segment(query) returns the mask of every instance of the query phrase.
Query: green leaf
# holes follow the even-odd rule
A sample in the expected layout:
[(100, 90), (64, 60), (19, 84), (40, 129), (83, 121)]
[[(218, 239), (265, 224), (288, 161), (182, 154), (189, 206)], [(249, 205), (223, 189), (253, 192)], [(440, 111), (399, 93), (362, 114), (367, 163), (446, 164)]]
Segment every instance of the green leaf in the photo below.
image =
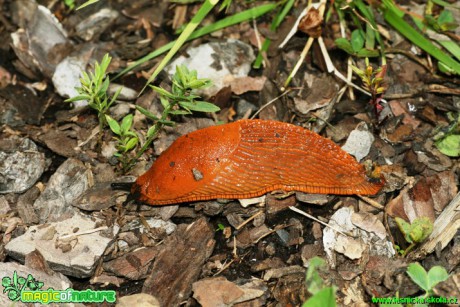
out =
[(159, 119), (158, 122), (167, 126), (174, 126), (175, 124), (175, 122), (174, 121)]
[(148, 130), (147, 133), (147, 138), (152, 138), (155, 134), (156, 129), (155, 126), (151, 126)]
[(366, 33), (365, 44), (365, 48), (369, 50), (374, 50), (375, 48), (375, 32), (369, 24), (366, 24)]
[(336, 297), (335, 293), (336, 291), (335, 287), (327, 287), (319, 291), (305, 302), (303, 303), (302, 307), (335, 307), (336, 305)]
[(427, 292), (430, 290), (430, 287), (428, 279), (428, 275), (425, 269), (418, 263), (410, 263), (407, 269), (407, 273), (409, 276), (419, 287)]
[(136, 146), (138, 142), (138, 138), (131, 138), (127, 143), (125, 149), (127, 151), (129, 151), (136, 147)]
[(165, 109), (167, 109), (171, 107), (171, 104), (169, 100), (163, 96), (160, 96), (160, 101), (162, 105)]
[(124, 135), (129, 131), (132, 125), (133, 121), (133, 115), (131, 114), (129, 114), (123, 118), (120, 128), (121, 134)]
[(188, 70), (186, 66), (184, 65), (178, 65), (180, 66), (176, 66), (176, 69), (174, 77), (178, 81), (181, 86), (182, 87), (186, 87), (186, 86), (188, 82), (186, 75), (188, 74)]
[(437, 20), (438, 23), (443, 31), (450, 31), (455, 30), (458, 26), (453, 15), (451, 11), (444, 9), (440, 14)]
[(77, 95), (79, 96), (75, 96), (71, 98), (66, 99), (65, 102), (72, 102), (84, 100), (89, 100), (91, 97), (88, 95)]
[(349, 54), (352, 55), (354, 54), (354, 51), (351, 44), (347, 39), (343, 38), (339, 38), (335, 40), (335, 43), (337, 47), (343, 50)]
[(175, 99), (176, 97), (176, 96), (164, 89), (160, 87), (155, 86), (151, 86), (152, 89), (161, 95), (170, 99)]
[(411, 225), (411, 229), (410, 236), (413, 242), (419, 243), (422, 242), (432, 233), (433, 229), (433, 224), (429, 218), (427, 217), (419, 217), (412, 221)]
[(460, 155), (460, 135), (454, 134), (450, 135), (449, 135), (442, 139), (437, 141), (436, 142), (435, 144), (439, 151), (444, 154), (451, 157), (459, 157)]
[(124, 87), (119, 87), (112, 97), (110, 101), (107, 106), (108, 109), (115, 101), (121, 92), (123, 88)]
[(359, 50), (356, 55), (359, 57), (367, 58), (372, 57), (378, 57), (380, 54), (381, 53), (377, 50), (369, 50), (364, 48), (360, 50)]
[(410, 237), (411, 228), (411, 224), (402, 219), (403, 218), (396, 217), (395, 220), (397, 224), (398, 227), (403, 234), (407, 242), (412, 243), (412, 239)]
[(117, 135), (121, 135), (121, 131), (120, 126), (116, 120), (112, 118), (108, 115), (105, 115), (105, 117), (107, 121), (112, 132)]
[(212, 83), (210, 79), (197, 79), (188, 83), (188, 88), (193, 89), (201, 89), (210, 86)]
[(352, 48), (354, 52), (358, 52), (360, 50), (364, 47), (364, 35), (362, 31), (360, 30), (354, 30), (351, 35), (351, 39), (350, 40)]
[(428, 285), (430, 289), (433, 289), (437, 284), (446, 280), (449, 278), (449, 275), (444, 267), (440, 266), (434, 266), (429, 270), (428, 275)]
[(151, 112), (140, 106), (136, 105), (136, 109), (148, 118), (154, 120), (152, 121), (157, 121), (159, 118), (152, 114)]
[(102, 84), (97, 94), (99, 96), (106, 95), (110, 82), (109, 78), (107, 77)]
[(180, 105), (185, 108), (193, 111), (204, 112), (216, 112), (221, 111), (219, 107), (211, 103), (203, 101), (190, 102), (186, 101), (180, 101), (179, 104)]

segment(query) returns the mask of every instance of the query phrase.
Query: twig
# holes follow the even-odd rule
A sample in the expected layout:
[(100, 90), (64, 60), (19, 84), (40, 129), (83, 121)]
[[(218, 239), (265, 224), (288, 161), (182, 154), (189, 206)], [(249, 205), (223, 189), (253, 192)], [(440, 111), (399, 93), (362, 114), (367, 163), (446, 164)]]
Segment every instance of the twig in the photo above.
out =
[(108, 226), (103, 226), (101, 227), (85, 231), (74, 233), (62, 236), (57, 239), (62, 240), (69, 238), (83, 235), (90, 234), (104, 230), (108, 229)]
[(291, 91), (295, 89), (300, 89), (298, 88), (290, 88), (284, 92), (280, 95), (271, 100), (261, 107), (260, 108), (255, 114), (251, 116), (251, 119), (254, 119), (260, 112), (271, 104), (275, 102), (275, 101), (289, 93)]
[(291, 206), (289, 206), (289, 210), (290, 209), (313, 220), (321, 224), (326, 227), (328, 227), (337, 232), (345, 236), (354, 237), (350, 234), (347, 234), (336, 228), (335, 227), (323, 222), (309, 214), (295, 207)]
[(237, 229), (235, 230), (239, 230), (248, 223), (263, 213), (263, 211), (259, 211), (247, 219), (235, 228)]
[(364, 201), (371, 206), (380, 210), (384, 210), (384, 206), (380, 204), (372, 199), (361, 195), (356, 195)]
[(218, 275), (228, 268), (234, 261), (235, 263), (235, 258), (233, 259), (229, 262), (224, 264), (224, 266), (218, 271), (214, 274), (213, 273), (213, 277), (217, 276)]

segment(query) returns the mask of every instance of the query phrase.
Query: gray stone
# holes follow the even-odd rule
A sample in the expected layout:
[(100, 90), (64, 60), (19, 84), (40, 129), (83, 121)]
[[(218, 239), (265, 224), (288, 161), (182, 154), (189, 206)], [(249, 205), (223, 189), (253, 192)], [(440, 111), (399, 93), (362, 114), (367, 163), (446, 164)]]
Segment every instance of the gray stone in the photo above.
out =
[(51, 269), (67, 275), (83, 278), (88, 277), (92, 275), (98, 261), (103, 254), (109, 244), (113, 241), (119, 230), (117, 225), (112, 227), (100, 226), (104, 222), (99, 219), (80, 214), (77, 214), (71, 218), (57, 222), (30, 227), (25, 234), (15, 238), (8, 243), (5, 247), (8, 254), (12, 257), (24, 262), (25, 256), (36, 249), (41, 253), (49, 265)]
[(46, 188), (34, 203), (35, 210), (38, 214), (41, 223), (60, 220), (73, 215), (78, 211), (72, 205), (85, 191), (93, 185), (93, 176), (91, 170), (86, 167), (81, 161), (72, 158), (68, 158), (57, 170), (51, 177)]
[(0, 151), (0, 193), (21, 193), (29, 189), (41, 176), (45, 169), (46, 163), (44, 154), (38, 151), (34, 142), (26, 138), (20, 143), (14, 151), (10, 152), (6, 152)]
[[(8, 277), (12, 283), (13, 279), (13, 275), (15, 271), (19, 279), (21, 277), (29, 280), (32, 278), (37, 282), (42, 282), (43, 284), (40, 290), (47, 290), (48, 288), (52, 288), (56, 290), (64, 290), (72, 287), (72, 284), (67, 277), (59, 273), (55, 273), (54, 275), (49, 275), (44, 272), (19, 264), (12, 262), (0, 263), (0, 276), (3, 278)], [(0, 291), (0, 306), (13, 306), (17, 307), (30, 306), (43, 306), (42, 304), (36, 303), (31, 305), (17, 301), (14, 302), (8, 298), (8, 292)], [(69, 304), (66, 306), (84, 306), (81, 304)], [(46, 306), (59, 306), (63, 304), (50, 304)]]

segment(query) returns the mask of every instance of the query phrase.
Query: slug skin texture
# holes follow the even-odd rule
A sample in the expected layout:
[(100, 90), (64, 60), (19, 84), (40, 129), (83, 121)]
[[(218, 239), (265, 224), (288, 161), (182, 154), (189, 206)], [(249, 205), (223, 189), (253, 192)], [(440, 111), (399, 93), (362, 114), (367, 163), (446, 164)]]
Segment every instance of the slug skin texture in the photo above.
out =
[(290, 191), (300, 191), (308, 193), (349, 195), (353, 194), (374, 195), (383, 187), (385, 181), (381, 178), (367, 178), (365, 168), (335, 143), (301, 127), (277, 121), (261, 120), (241, 120), (233, 123), (205, 128), (179, 137), (167, 150), (162, 153), (147, 172), (139, 177), (133, 186), (132, 192), (139, 201), (152, 205), (162, 205), (220, 198), (225, 199), (235, 199), (256, 197), (275, 190)]

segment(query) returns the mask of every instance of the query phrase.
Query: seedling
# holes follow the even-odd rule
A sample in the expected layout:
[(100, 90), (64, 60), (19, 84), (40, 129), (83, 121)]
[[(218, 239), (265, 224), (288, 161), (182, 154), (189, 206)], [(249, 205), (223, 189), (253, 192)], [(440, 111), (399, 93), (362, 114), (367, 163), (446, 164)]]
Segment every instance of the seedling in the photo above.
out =
[(107, 115), (106, 114), (106, 119), (112, 132), (116, 135), (115, 139), (117, 140), (116, 148), (117, 152), (114, 156), (118, 157), (124, 169), (128, 166), (129, 160), (128, 153), (135, 148), (138, 143), (138, 138), (137, 134), (133, 131), (131, 129), (133, 121), (133, 114), (128, 114), (130, 115), (125, 116), (120, 124), (114, 119)]
[[(339, 38), (335, 40), (335, 44), (341, 49), (351, 55), (359, 57), (378, 57), (381, 53), (377, 50), (373, 49), (368, 49), (367, 45), (368, 45), (369, 36), (374, 35), (373, 30), (369, 30), (365, 32), (359, 29), (357, 29), (352, 32), (350, 41), (344, 38)], [(371, 28), (368, 24), (366, 28)]]
[(396, 217), (395, 220), (400, 230), (403, 234), (405, 239), (410, 245), (406, 250), (402, 251), (402, 255), (404, 256), (418, 244), (422, 242), (432, 233), (433, 229), (433, 224), (428, 217), (420, 217), (416, 219), (411, 223), (408, 223), (404, 220), (400, 218)]
[(203, 89), (211, 84), (210, 79), (198, 78), (196, 70), (191, 71), (186, 67), (182, 65), (177, 67), (172, 80), (172, 87), (171, 91), (155, 86), (150, 86), (153, 90), (160, 94), (160, 101), (164, 109), (160, 118), (156, 116), (149, 111), (139, 106), (135, 107), (143, 114), (154, 123), (148, 130), (146, 136), (146, 140), (136, 155), (124, 168), (125, 172), (131, 168), (140, 157), (149, 147), (164, 125), (172, 126), (176, 123), (172, 120), (170, 116), (191, 114), (192, 111), (201, 112), (218, 112), (220, 108), (211, 103), (199, 100), (200, 97), (195, 94), (196, 90)]
[(445, 268), (439, 266), (435, 266), (431, 268), (428, 273), (419, 263), (410, 263), (407, 269), (407, 273), (412, 280), (423, 290), (425, 291), (425, 298), (432, 296), (434, 287), (439, 283), (447, 280), (449, 276)]
[(337, 288), (334, 286), (326, 286), (323, 280), (319, 275), (319, 271), (328, 267), (325, 260), (319, 257), (313, 257), (310, 261), (306, 276), (307, 289), (313, 296), (303, 303), (302, 307), (324, 306), (328, 307), (332, 307), (336, 306), (336, 297), (335, 293)]
[(425, 23), (436, 31), (441, 32), (451, 31), (455, 30), (458, 26), (458, 23), (456, 23), (455, 19), (451, 11), (450, 11), (446, 9), (439, 14), (439, 16), (435, 17), (431, 13), (425, 15)]
[(433, 137), (435, 141), (435, 145), (439, 151), (448, 156), (455, 157), (460, 157), (460, 113), (456, 114), (448, 111), (447, 116), (450, 122), (450, 123), (447, 127), (439, 128), (435, 131), (435, 136)]
[(386, 73), (386, 62), (380, 67), (375, 70), (369, 63), (369, 59), (367, 57), (365, 61), (366, 69), (362, 70), (354, 66), (350, 66), (356, 74), (361, 78), (363, 85), (364, 89), (371, 93), (371, 98), (370, 102), (373, 106), (377, 119), (379, 115), (383, 108), (380, 103), (382, 96), (386, 89), (384, 85), (384, 77)]
[(99, 123), (100, 133), (102, 133), (104, 127), (107, 125), (106, 116), (110, 107), (115, 101), (121, 91), (121, 87), (117, 90), (115, 94), (109, 99), (107, 92), (110, 82), (110, 78), (105, 74), (112, 58), (107, 54), (105, 54), (101, 62), (102, 63), (95, 62), (94, 72), (82, 72), (82, 76), (80, 79), (81, 87), (75, 87), (79, 95), (66, 100), (66, 102), (84, 101), (88, 101), (88, 106), (97, 111)]

